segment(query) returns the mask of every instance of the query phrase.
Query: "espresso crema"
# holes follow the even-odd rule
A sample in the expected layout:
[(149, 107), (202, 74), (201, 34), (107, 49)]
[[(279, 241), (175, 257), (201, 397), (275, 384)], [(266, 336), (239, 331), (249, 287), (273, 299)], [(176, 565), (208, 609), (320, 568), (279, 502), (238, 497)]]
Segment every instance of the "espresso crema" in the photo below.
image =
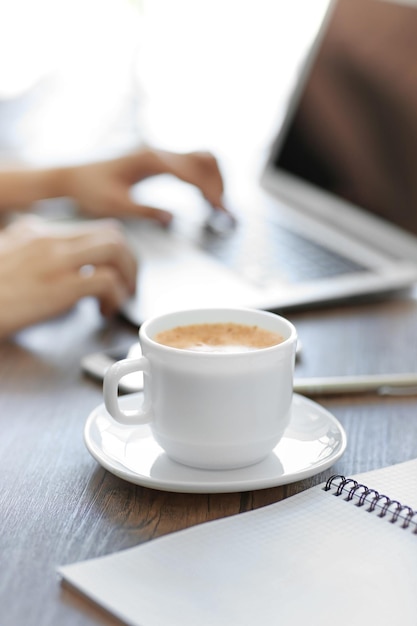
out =
[(283, 337), (277, 333), (255, 326), (245, 325), (232, 322), (228, 323), (211, 323), (180, 326), (158, 333), (154, 338), (155, 342), (171, 347), (200, 352), (231, 353), (252, 351), (277, 345), (283, 341)]

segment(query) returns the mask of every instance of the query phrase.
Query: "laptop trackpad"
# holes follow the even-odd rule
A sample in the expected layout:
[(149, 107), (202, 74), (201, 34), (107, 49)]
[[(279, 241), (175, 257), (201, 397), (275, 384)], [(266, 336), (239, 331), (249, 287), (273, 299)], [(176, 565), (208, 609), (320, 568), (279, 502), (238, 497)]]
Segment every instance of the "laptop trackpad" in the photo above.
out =
[(135, 324), (139, 324), (151, 316), (179, 309), (218, 306), (247, 306), (250, 302), (254, 302), (259, 298), (258, 290), (242, 280), (235, 271), (230, 270), (201, 251), (186, 238), (177, 233), (163, 230), (159, 227), (143, 223), (133, 232), (129, 228), (128, 237), (133, 248), (137, 250), (139, 265), (137, 292), (136, 296), (126, 304), (123, 311), (127, 318)]

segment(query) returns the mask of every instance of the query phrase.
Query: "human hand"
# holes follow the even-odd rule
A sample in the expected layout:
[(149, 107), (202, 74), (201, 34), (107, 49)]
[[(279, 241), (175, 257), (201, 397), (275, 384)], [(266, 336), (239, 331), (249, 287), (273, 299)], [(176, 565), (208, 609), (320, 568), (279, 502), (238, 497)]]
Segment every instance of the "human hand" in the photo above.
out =
[(102, 315), (111, 315), (119, 309), (123, 303), (135, 290), (137, 266), (135, 258), (128, 248), (119, 225), (111, 220), (103, 220), (74, 225), (60, 229), (35, 218), (22, 218), (0, 232), (0, 338), (4, 337), (27, 326), (66, 312), (83, 297), (92, 296), (98, 298)]
[(162, 170), (172, 175), (185, 182), (196, 186), (201, 192), (204, 197), (214, 208), (225, 210), (223, 201), (224, 185), (222, 175), (216, 158), (209, 152), (200, 151), (185, 153), (178, 153), (156, 150), (155, 153), (162, 165)]
[(223, 200), (223, 181), (218, 164), (214, 156), (207, 152), (176, 153), (146, 148), (116, 159), (69, 168), (68, 195), (72, 196), (86, 215), (93, 217), (143, 217), (153, 219), (166, 226), (171, 221), (172, 215), (169, 211), (135, 202), (131, 195), (131, 186), (149, 177), (161, 174), (169, 174), (198, 188), (206, 199), (214, 208), (225, 211)]

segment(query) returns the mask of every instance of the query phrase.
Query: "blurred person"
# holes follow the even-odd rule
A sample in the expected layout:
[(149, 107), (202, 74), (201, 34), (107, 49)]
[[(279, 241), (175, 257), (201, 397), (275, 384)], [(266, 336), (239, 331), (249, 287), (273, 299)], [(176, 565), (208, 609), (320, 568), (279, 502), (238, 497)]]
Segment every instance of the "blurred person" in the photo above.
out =
[[(141, 1), (126, 0), (77, 0), (58, 4), (52, 0), (18, 0), (12, 3), (0, 3), (0, 22), (3, 26), (0, 50), (9, 63), (0, 64), (0, 217), (5, 225), (0, 232), (0, 339), (25, 327), (66, 312), (86, 295), (96, 297), (105, 316), (114, 314), (134, 292), (138, 267), (118, 219), (128, 218), (151, 219), (167, 227), (173, 215), (167, 210), (137, 203), (130, 192), (133, 185), (149, 177), (167, 173), (196, 187), (214, 208), (222, 210), (223, 181), (215, 157), (205, 152), (172, 152), (146, 147), (135, 149), (146, 141), (148, 132), (144, 125), (146, 98), (141, 75), (147, 60), (141, 53), (143, 38)], [(84, 217), (93, 219), (76, 224), (53, 224), (33, 215), (20, 215), (33, 209), (36, 201), (61, 197), (72, 199)], [(59, 212), (58, 204), (50, 209)], [(181, 146), (184, 151), (193, 147)]]
[(173, 215), (165, 209), (138, 204), (131, 197), (131, 187), (144, 179), (161, 174), (169, 174), (196, 187), (215, 210), (223, 210), (223, 181), (216, 159), (208, 152), (177, 153), (146, 147), (120, 157), (86, 164), (47, 168), (24, 167), (3, 169), (0, 173), (0, 215), (6, 218), (12, 212), (27, 213), (37, 200), (64, 197), (72, 198), (84, 216), (97, 219), (70, 225), (59, 225), (48, 222), (35, 215), (20, 217), (11, 221), (0, 232), (0, 339), (23, 328), (68, 311), (82, 298), (90, 295), (98, 299), (102, 315), (109, 316), (116, 312), (135, 291), (137, 270), (137, 261), (129, 247), (117, 218), (135, 217), (156, 220), (163, 227), (170, 223)]

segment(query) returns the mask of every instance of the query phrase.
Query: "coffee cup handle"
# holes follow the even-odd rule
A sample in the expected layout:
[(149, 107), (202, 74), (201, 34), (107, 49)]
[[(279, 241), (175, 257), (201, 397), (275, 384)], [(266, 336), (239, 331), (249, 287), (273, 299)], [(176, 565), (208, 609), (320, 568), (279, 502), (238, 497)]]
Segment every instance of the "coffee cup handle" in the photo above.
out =
[(149, 362), (147, 358), (142, 356), (142, 357), (135, 359), (130, 358), (119, 361), (111, 365), (105, 373), (103, 383), (103, 392), (105, 408), (114, 419), (124, 425), (139, 425), (149, 423), (152, 419), (150, 407), (143, 406), (136, 410), (123, 411), (120, 408), (118, 400), (118, 388), (120, 380), (126, 375), (141, 371), (149, 374)]

